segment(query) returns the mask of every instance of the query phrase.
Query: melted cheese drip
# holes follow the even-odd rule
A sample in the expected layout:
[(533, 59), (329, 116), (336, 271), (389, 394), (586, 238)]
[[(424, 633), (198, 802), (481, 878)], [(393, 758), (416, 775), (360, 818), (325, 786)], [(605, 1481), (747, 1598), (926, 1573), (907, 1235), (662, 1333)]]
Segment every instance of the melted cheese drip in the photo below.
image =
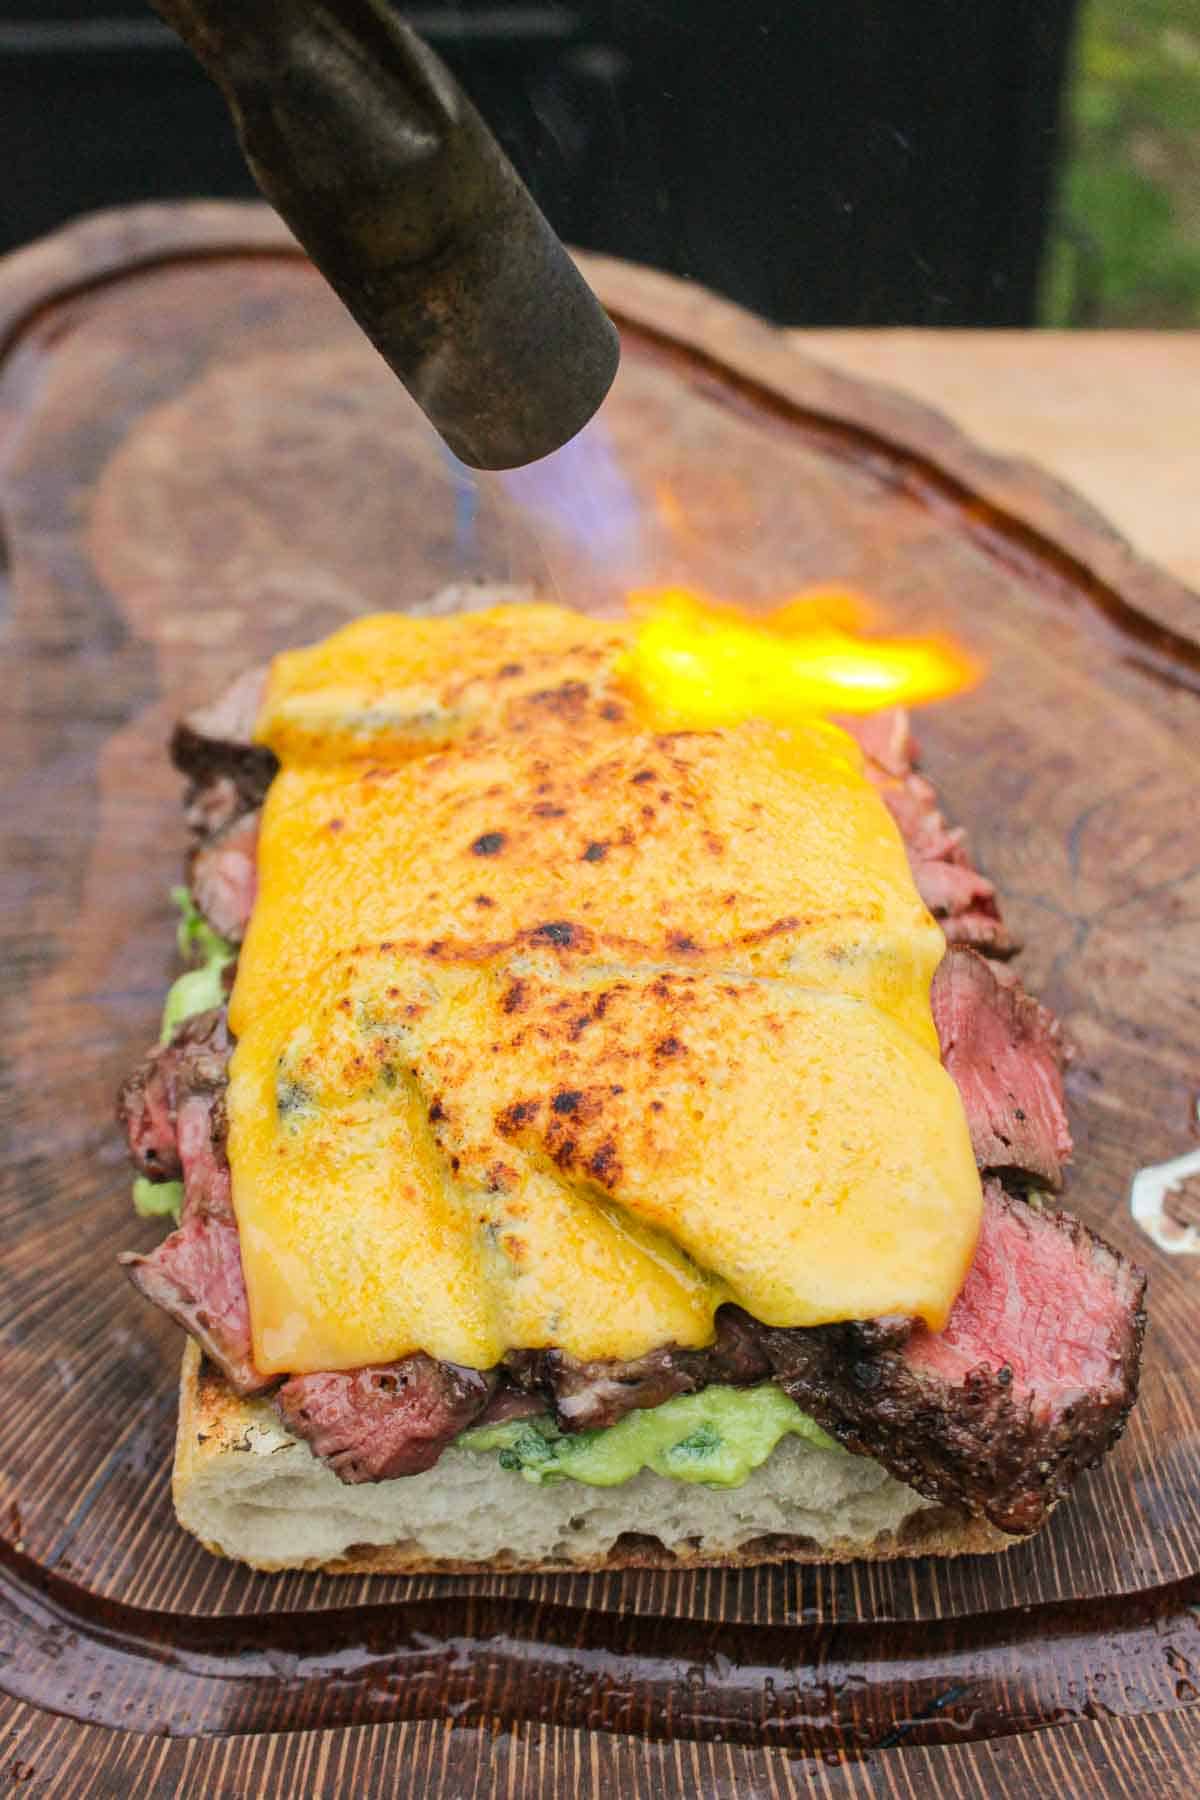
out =
[(769, 1324), (797, 1326), (901, 1312), (943, 1325), (972, 1259), (982, 1203), (960, 1096), (939, 1062), (928, 993), (944, 940), (915, 891), (900, 838), (846, 734), (813, 720), (660, 733), (628, 683), (628, 628), (547, 606), (516, 606), (439, 621), (377, 615), (275, 662), (257, 733), (282, 761), (263, 811), (259, 892), (233, 991), (229, 1148), (257, 1364), (266, 1372), (302, 1372), (391, 1360), (413, 1351), (483, 1368), (511, 1349), (558, 1345), (577, 1358), (633, 1357), (665, 1342), (710, 1342), (715, 1307), (732, 1299)]

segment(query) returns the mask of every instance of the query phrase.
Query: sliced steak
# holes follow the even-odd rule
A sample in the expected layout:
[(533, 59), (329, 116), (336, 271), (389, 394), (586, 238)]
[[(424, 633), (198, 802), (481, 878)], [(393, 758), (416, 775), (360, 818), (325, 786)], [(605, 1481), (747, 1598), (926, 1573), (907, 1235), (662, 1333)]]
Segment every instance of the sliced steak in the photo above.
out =
[(275, 1399), (283, 1423), (346, 1483), (374, 1482), (419, 1473), (434, 1466), (449, 1443), (483, 1414), (497, 1384), (496, 1373), (477, 1371), (416, 1354), (390, 1364), (290, 1377)]
[(193, 851), (188, 864), (188, 884), (195, 904), (213, 930), (232, 943), (241, 943), (252, 910), (257, 891), (257, 854), (260, 812), (256, 810), (236, 817), (217, 833), (201, 841)]
[(224, 1006), (198, 1014), (184, 1022), (167, 1044), (155, 1047), (123, 1085), (118, 1098), (117, 1117), (125, 1131), (132, 1159), (139, 1172), (153, 1180), (175, 1179), (182, 1173), (177, 1138), (177, 1120), (180, 1103), (189, 1093), (224, 1093), (231, 1043)]
[(1007, 971), (1001, 972), (967, 947), (951, 946), (934, 976), (931, 1000), (943, 1061), (962, 1097), (978, 1165), (984, 1170), (1017, 1171), (1057, 1190), (1072, 1149), (1062, 1082), (1064, 1055), (1058, 1023)]
[(1014, 1535), (1035, 1531), (1081, 1471), (1098, 1461), (1119, 1437), (1136, 1394), (1144, 1315), (1145, 1276), (1069, 1215), (1040, 1211), (987, 1182), (983, 1228), (974, 1264), (945, 1331), (938, 1336), (919, 1326), (903, 1341), (880, 1342), (878, 1334), (853, 1324), (804, 1330), (762, 1330), (763, 1345), (786, 1392), (851, 1451), (873, 1457), (930, 1499), (958, 1504)]
[(868, 761), (878, 771), (888, 775), (903, 778), (912, 772), (918, 760), (919, 750), (912, 732), (910, 715), (906, 708), (898, 706), (863, 715), (835, 715), (836, 722), (854, 737)]
[(571, 1432), (608, 1427), (633, 1410), (654, 1408), (676, 1395), (695, 1392), (711, 1384), (748, 1385), (769, 1378), (771, 1366), (758, 1340), (758, 1328), (746, 1316), (728, 1307), (719, 1310), (714, 1344), (697, 1350), (667, 1345), (634, 1360), (577, 1361), (558, 1350), (511, 1353), (505, 1362), (513, 1380), (527, 1392), (542, 1394), (562, 1430)]
[(905, 841), (916, 886), (927, 907), (940, 924), (949, 943), (970, 943), (996, 956), (1009, 956), (1017, 949), (1001, 917), (994, 885), (974, 867), (967, 847), (965, 831), (948, 826), (937, 804), (935, 791), (925, 778), (914, 772), (903, 778), (875, 773), (868, 762), (868, 770)]
[(225, 1149), (224, 1083), (219, 1089), (190, 1093), (179, 1102), (176, 1126), (177, 1149), (185, 1184), (181, 1226), (147, 1255), (127, 1253), (118, 1258), (135, 1286), (190, 1333), (240, 1396), (260, 1393), (274, 1384), (274, 1378), (263, 1375), (254, 1365), (248, 1304), (241, 1259), (238, 1230), (231, 1197), (231, 1176)]
[(246, 1397), (267, 1390), (276, 1379), (262, 1375), (253, 1364), (247, 1303), (236, 1225), (206, 1214), (186, 1220), (148, 1256), (124, 1252), (119, 1259), (134, 1286), (192, 1336), (238, 1394)]
[(251, 741), (268, 671), (262, 666), (246, 671), (216, 701), (185, 716), (176, 726), (171, 743), (172, 760), (192, 783), (188, 798), (189, 818), (200, 831), (222, 828), (241, 812), (259, 808), (278, 766), (272, 751)]
[(507, 1371), (501, 1368), (499, 1382), (486, 1406), (474, 1423), (479, 1426), (497, 1425), (545, 1415), (548, 1410), (546, 1399), (537, 1391), (527, 1392), (512, 1384)]
[(948, 826), (938, 805), (935, 789), (915, 768), (918, 752), (906, 710), (896, 707), (880, 713), (840, 721), (860, 745), (866, 759), (866, 773), (885, 802), (905, 842), (912, 873), (921, 898), (942, 927), (949, 943), (968, 943), (992, 956), (1010, 956), (1017, 947), (1001, 918), (994, 885), (972, 865), (964, 830)]
[(246, 804), (234, 781), (229, 776), (215, 776), (201, 786), (190, 785), (185, 800), (184, 819), (195, 841), (201, 842), (216, 835), (234, 822), (246, 809)]

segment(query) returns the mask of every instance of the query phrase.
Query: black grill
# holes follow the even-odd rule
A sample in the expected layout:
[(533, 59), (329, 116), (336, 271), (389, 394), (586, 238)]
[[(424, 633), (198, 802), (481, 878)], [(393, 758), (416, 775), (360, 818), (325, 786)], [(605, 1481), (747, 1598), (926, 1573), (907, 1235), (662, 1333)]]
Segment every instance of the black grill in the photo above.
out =
[[(399, 9), (435, 45), (474, 98), (561, 236), (696, 278), (783, 323), (1018, 325), (1031, 323), (1055, 157), (1058, 106), (1074, 0), (846, 0), (834, 7), (797, 0), (591, 0), (523, 6), (479, 3)], [(221, 100), (189, 56), (141, 0), (0, 0), (0, 250), (13, 247), (87, 209), (140, 199), (254, 194)]]

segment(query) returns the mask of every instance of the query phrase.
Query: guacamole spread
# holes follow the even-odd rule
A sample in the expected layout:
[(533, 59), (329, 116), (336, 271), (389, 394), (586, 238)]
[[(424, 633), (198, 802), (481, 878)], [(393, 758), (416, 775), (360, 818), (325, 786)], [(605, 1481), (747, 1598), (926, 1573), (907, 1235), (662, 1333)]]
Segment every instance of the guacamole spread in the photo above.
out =
[(566, 1478), (594, 1486), (618, 1486), (646, 1468), (672, 1479), (718, 1487), (737, 1487), (768, 1458), (785, 1435), (798, 1435), (816, 1448), (835, 1451), (839, 1446), (777, 1387), (770, 1383), (745, 1390), (716, 1385), (694, 1394), (678, 1396), (655, 1408), (631, 1412), (611, 1427), (565, 1436), (545, 1417), (469, 1429), (455, 1441), (455, 1448), (478, 1454), (495, 1454), (500, 1465), (535, 1484)]

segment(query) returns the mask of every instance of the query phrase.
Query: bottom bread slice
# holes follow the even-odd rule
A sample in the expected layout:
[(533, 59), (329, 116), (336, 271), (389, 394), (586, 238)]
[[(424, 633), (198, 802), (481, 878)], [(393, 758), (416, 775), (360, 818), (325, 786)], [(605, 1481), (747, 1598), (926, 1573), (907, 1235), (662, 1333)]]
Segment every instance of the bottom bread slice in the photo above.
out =
[(500, 1467), (495, 1456), (451, 1448), (427, 1473), (374, 1484), (345, 1485), (281, 1424), (269, 1402), (240, 1400), (190, 1341), (184, 1354), (173, 1497), (180, 1522), (211, 1550), (265, 1571), (306, 1568), (338, 1573), (588, 1569), (797, 1561), (828, 1562), (925, 1554), (948, 1555), (1000, 1551), (1019, 1541), (951, 1508), (933, 1505), (868, 1459), (786, 1438), (740, 1488), (720, 1489), (679, 1482), (645, 1471), (616, 1488), (597, 1488), (566, 1480), (537, 1486)]

